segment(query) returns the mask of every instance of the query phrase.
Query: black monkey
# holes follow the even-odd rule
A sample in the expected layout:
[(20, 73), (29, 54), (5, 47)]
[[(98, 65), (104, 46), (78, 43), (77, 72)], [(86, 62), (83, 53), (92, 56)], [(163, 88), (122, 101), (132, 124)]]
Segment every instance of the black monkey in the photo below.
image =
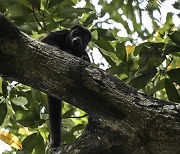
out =
[[(90, 31), (79, 25), (75, 25), (75, 26), (70, 29), (72, 30), (65, 30), (54, 32), (45, 37), (42, 41), (43, 42), (50, 45), (58, 47), (58, 48), (71, 54), (81, 58), (89, 62), (90, 62), (88, 55), (85, 50), (87, 46), (91, 39), (91, 35)], [(51, 144), (50, 147), (53, 148), (60, 146), (61, 136), (61, 101), (56, 99), (56, 98), (49, 96), (48, 97), (49, 114), (50, 130), (50, 140)]]

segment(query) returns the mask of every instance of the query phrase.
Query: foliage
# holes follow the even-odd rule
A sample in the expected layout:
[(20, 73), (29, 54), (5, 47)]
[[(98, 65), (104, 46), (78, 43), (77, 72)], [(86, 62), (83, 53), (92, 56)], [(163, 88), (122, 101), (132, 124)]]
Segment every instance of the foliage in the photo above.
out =
[[(40, 39), (48, 32), (69, 28), (76, 24), (81, 24), (90, 29), (94, 38), (89, 46), (91, 56), (93, 51), (97, 48), (108, 64), (107, 71), (125, 82), (138, 89), (155, 97), (176, 102), (180, 102), (179, 88), (180, 82), (180, 57), (180, 31), (174, 25), (172, 19), (175, 14), (168, 12), (165, 24), (160, 24), (160, 21), (154, 15), (155, 10), (160, 13), (160, 7), (164, 0), (143, 1), (137, 0), (126, 0), (122, 1), (116, 0), (109, 1), (99, 0), (99, 6), (103, 8), (99, 11), (90, 1), (82, 1), (85, 5), (82, 7), (78, 7), (78, 0), (70, 0), (69, 1), (61, 0), (0, 0), (0, 12), (3, 12), (9, 20), (18, 26), (21, 30), (35, 38)], [(14, 134), (22, 141), (24, 151), (28, 153), (44, 153), (40, 150), (44, 150), (48, 143), (48, 137), (49, 133), (48, 128), (47, 99), (45, 94), (34, 89), (12, 81), (8, 81), (0, 77), (0, 122), (1, 128), (4, 128)], [(64, 102), (63, 111), (63, 118), (62, 144), (70, 143), (81, 134), (87, 123), (87, 118), (84, 112)], [(145, 12), (150, 19), (149, 24), (152, 24), (153, 31), (150, 32), (143, 23), (143, 15)], [(177, 1), (174, 5), (174, 8), (178, 8), (179, 4)], [(75, 117), (78, 115), (84, 118), (66, 118), (69, 117)], [(121, 36), (124, 30), (127, 36)], [(100, 62), (95, 65), (102, 66)], [(143, 3), (146, 6), (142, 7)], [(134, 35), (137, 36), (134, 40)], [(27, 144), (31, 142), (33, 144)], [(93, 62), (94, 58), (92, 57)]]

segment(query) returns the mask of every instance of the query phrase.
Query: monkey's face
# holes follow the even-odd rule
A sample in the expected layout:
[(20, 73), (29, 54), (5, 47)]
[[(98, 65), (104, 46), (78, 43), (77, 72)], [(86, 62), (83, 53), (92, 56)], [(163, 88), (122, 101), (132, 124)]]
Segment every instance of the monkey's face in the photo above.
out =
[(68, 45), (69, 44), (72, 51), (85, 50), (86, 47), (91, 39), (91, 33), (87, 30), (81, 26), (77, 25), (75, 26), (71, 29), (67, 38), (68, 43), (69, 41)]
[(72, 31), (71, 30), (71, 35), (72, 39), (71, 42), (71, 46), (76, 49), (77, 47), (77, 49), (82, 47), (83, 45), (83, 41), (82, 43), (83, 40), (81, 32), (77, 29), (76, 29)]

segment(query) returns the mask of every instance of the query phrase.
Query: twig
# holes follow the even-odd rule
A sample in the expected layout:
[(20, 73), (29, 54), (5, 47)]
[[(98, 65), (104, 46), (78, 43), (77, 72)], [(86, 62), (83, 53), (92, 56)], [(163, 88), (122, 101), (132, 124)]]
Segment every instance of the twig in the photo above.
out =
[(74, 117), (62, 117), (62, 119), (75, 118), (83, 118), (89, 115), (87, 114), (82, 115), (84, 116)]
[(33, 3), (34, 5), (34, 0), (31, 0), (32, 6), (32, 12), (34, 16), (36, 21), (42, 29), (46, 30), (41, 24), (38, 19), (36, 15), (34, 6)]

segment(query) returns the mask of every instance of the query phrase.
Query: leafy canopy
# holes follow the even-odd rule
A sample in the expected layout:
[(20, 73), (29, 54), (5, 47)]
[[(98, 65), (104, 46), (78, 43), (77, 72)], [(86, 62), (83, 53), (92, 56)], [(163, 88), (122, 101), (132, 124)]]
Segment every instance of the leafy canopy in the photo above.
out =
[[(39, 40), (46, 35), (47, 32), (61, 30), (65, 28), (69, 28), (76, 24), (81, 24), (89, 29), (92, 33), (93, 39), (89, 46), (89, 51), (93, 64), (96, 57), (100, 51), (104, 61), (95, 62), (97, 66), (102, 67), (108, 72), (141, 91), (158, 98), (175, 102), (180, 102), (179, 88), (180, 82), (180, 31), (175, 26), (173, 22), (173, 17), (179, 15), (171, 12), (167, 14), (165, 23), (162, 24), (160, 19), (154, 14), (158, 12), (161, 16), (161, 7), (165, 0), (149, 0), (144, 1), (136, 0), (112, 0), (110, 1), (100, 0), (93, 3), (89, 1), (67, 0), (0, 0), (0, 10), (15, 24), (24, 32)], [(23, 149), (26, 153), (44, 153), (48, 143), (48, 137), (49, 133), (48, 128), (47, 99), (45, 94), (37, 90), (12, 81), (8, 81), (4, 78), (0, 78), (0, 122), (1, 128), (5, 128), (17, 136), (22, 141)], [(72, 142), (81, 134), (87, 123), (87, 117), (84, 112), (64, 102), (62, 119), (63, 120), (62, 143), (67, 144)], [(180, 2), (175, 2), (172, 6), (176, 9), (180, 7)], [(152, 26), (152, 30), (147, 29), (147, 24)], [(5, 142), (11, 145), (12, 138)], [(78, 115), (83, 118), (66, 118), (69, 117), (77, 117)], [(147, 19), (144, 25), (144, 15)], [(16, 145), (19, 140), (13, 141)], [(4, 134), (1, 134), (3, 141)]]

